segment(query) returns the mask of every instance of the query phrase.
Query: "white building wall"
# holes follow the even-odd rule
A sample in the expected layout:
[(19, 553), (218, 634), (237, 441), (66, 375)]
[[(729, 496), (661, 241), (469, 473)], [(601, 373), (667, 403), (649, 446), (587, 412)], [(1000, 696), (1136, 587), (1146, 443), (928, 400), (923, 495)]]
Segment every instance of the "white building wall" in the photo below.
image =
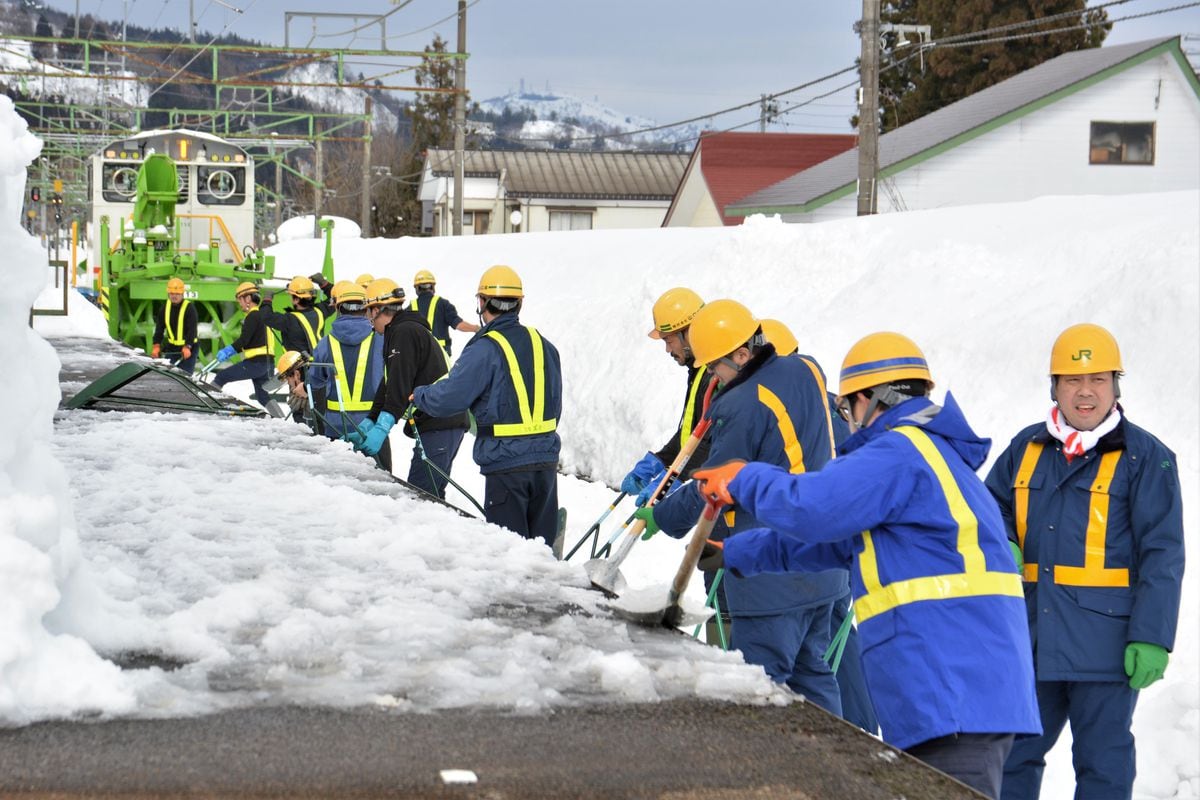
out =
[(568, 199), (531, 199), (522, 201), (520, 208), (524, 218), (521, 228), (522, 232), (542, 232), (550, 230), (550, 211), (565, 210), (592, 211), (592, 230), (660, 227), (669, 206), (669, 201), (572, 201)]
[(701, 153), (692, 164), (684, 178), (676, 197), (675, 208), (670, 220), (666, 223), (667, 227), (721, 227), (724, 223), (708, 188), (701, 169)]
[[(1183, 77), (1175, 60), (1165, 53), (922, 162), (886, 180), (879, 187), (877, 205), (880, 213), (984, 203), (1022, 201), (1045, 195), (1145, 193), (1200, 188), (1200, 101)], [(1151, 165), (1089, 165), (1091, 122), (1155, 122), (1155, 163)], [(856, 215), (857, 204), (854, 192), (809, 214), (783, 216), (787, 222), (813, 222)]]

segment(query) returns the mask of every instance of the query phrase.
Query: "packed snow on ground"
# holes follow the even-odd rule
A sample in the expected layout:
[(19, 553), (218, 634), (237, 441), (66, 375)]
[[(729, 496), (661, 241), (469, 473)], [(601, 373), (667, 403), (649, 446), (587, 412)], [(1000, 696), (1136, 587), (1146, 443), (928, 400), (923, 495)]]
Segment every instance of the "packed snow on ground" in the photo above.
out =
[[(77, 714), (176, 716), (247, 703), (376, 704), (410, 711), (470, 706), (535, 711), (567, 704), (716, 696), (743, 702), (781, 702), (761, 673), (710, 647), (615, 621), (587, 585), (580, 557), (557, 563), (543, 547), (406, 495), (341, 444), (325, 444), (288, 423), (64, 411), (55, 425), (55, 356), (16, 313), (33, 299), (46, 266), (16, 224), (22, 156), (6, 153), (3, 241), (15, 267), (0, 339), (22, 389), (4, 393), (0, 407), (17, 421), (18, 448), (4, 448), (0, 662), (0, 717), (12, 723)], [(993, 437), (995, 456), (1019, 428), (1043, 417), (1049, 401), (1046, 373), (1050, 343), (1069, 324), (1091, 320), (1114, 331), (1124, 355), (1123, 403), (1130, 418), (1160, 436), (1179, 456), (1188, 540), (1195, 538), (1198, 485), (1197, 363), (1200, 358), (1200, 197), (1196, 192), (1124, 197), (1046, 198), (1027, 203), (911, 213), (798, 227), (759, 217), (732, 229), (614, 231), (334, 242), (338, 279), (368, 271), (409, 285), (417, 269), (432, 269), (444, 294), (470, 319), (477, 277), (489, 264), (507, 263), (521, 272), (527, 296), (522, 317), (558, 346), (565, 372), (560, 498), (570, 512), (568, 545), (606, 508), (621, 477), (646, 449), (657, 448), (679, 418), (684, 374), (647, 335), (653, 299), (669, 286), (689, 285), (708, 298), (735, 297), (762, 316), (784, 319), (832, 378), (848, 345), (872, 330), (903, 330), (926, 350), (940, 393), (952, 389), (979, 433)], [(1139, 745), (1138, 798), (1200, 797), (1197, 579), (1194, 567), (1186, 576), (1179, 636), (1166, 679), (1142, 693), (1135, 722)], [(681, 546), (661, 536), (637, 546), (622, 569), (634, 589), (670, 582)], [(322, 243), (293, 241), (272, 248), (281, 275), (309, 274), (321, 268)], [(153, 653), (182, 662), (178, 669), (117, 670), (92, 653)], [(1064, 734), (1047, 770), (1044, 797), (1071, 793), (1069, 737)], [(477, 498), (483, 486), (470, 461), (468, 436), (453, 474)], [(398, 473), (405, 474), (406, 441), (393, 436)], [(629, 513), (626, 502), (603, 524), (604, 537)], [(103, 328), (80, 308), (76, 333)], [(456, 353), (470, 336), (454, 333)], [(451, 501), (474, 510), (452, 490)]]

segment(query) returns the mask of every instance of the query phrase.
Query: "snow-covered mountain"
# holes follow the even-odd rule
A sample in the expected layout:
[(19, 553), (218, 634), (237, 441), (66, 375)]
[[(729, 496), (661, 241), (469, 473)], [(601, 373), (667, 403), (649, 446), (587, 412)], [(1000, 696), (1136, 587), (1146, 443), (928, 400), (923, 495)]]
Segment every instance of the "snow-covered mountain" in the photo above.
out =
[[(704, 127), (694, 124), (658, 129), (660, 123), (648, 118), (622, 113), (595, 100), (589, 100), (566, 94), (519, 90), (478, 102), (481, 111), (502, 119), (492, 121), (497, 137), (530, 147), (570, 147), (574, 149), (593, 149), (597, 136), (604, 136), (605, 149), (675, 149), (690, 150)], [(620, 133), (631, 133), (626, 136), (611, 136)]]

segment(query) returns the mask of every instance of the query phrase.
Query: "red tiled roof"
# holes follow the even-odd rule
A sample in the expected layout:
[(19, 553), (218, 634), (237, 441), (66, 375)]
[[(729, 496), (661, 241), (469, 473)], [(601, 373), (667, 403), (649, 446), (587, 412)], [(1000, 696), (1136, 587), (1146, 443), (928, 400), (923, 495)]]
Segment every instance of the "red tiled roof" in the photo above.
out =
[(702, 175), (726, 226), (740, 224), (746, 217), (724, 215), (728, 205), (854, 147), (858, 138), (851, 134), (809, 134), (724, 132), (704, 135), (697, 144)]

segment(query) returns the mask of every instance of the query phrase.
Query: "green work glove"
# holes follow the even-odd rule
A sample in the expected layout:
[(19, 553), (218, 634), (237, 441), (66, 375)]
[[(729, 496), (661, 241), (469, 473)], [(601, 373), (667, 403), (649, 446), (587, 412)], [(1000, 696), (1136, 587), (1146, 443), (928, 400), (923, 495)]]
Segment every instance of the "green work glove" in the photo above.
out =
[(1015, 561), (1018, 573), (1022, 573), (1024, 564), (1022, 547), (1016, 542), (1009, 540), (1010, 547)]
[(1149, 643), (1132, 642), (1127, 645), (1124, 655), (1124, 668), (1126, 673), (1130, 678), (1129, 684), (1132, 689), (1143, 690), (1163, 677), (1169, 658), (1167, 650), (1161, 646)]
[(652, 506), (644, 506), (637, 509), (634, 513), (634, 517), (645, 522), (645, 528), (641, 538), (647, 541), (661, 530), (654, 519)]

